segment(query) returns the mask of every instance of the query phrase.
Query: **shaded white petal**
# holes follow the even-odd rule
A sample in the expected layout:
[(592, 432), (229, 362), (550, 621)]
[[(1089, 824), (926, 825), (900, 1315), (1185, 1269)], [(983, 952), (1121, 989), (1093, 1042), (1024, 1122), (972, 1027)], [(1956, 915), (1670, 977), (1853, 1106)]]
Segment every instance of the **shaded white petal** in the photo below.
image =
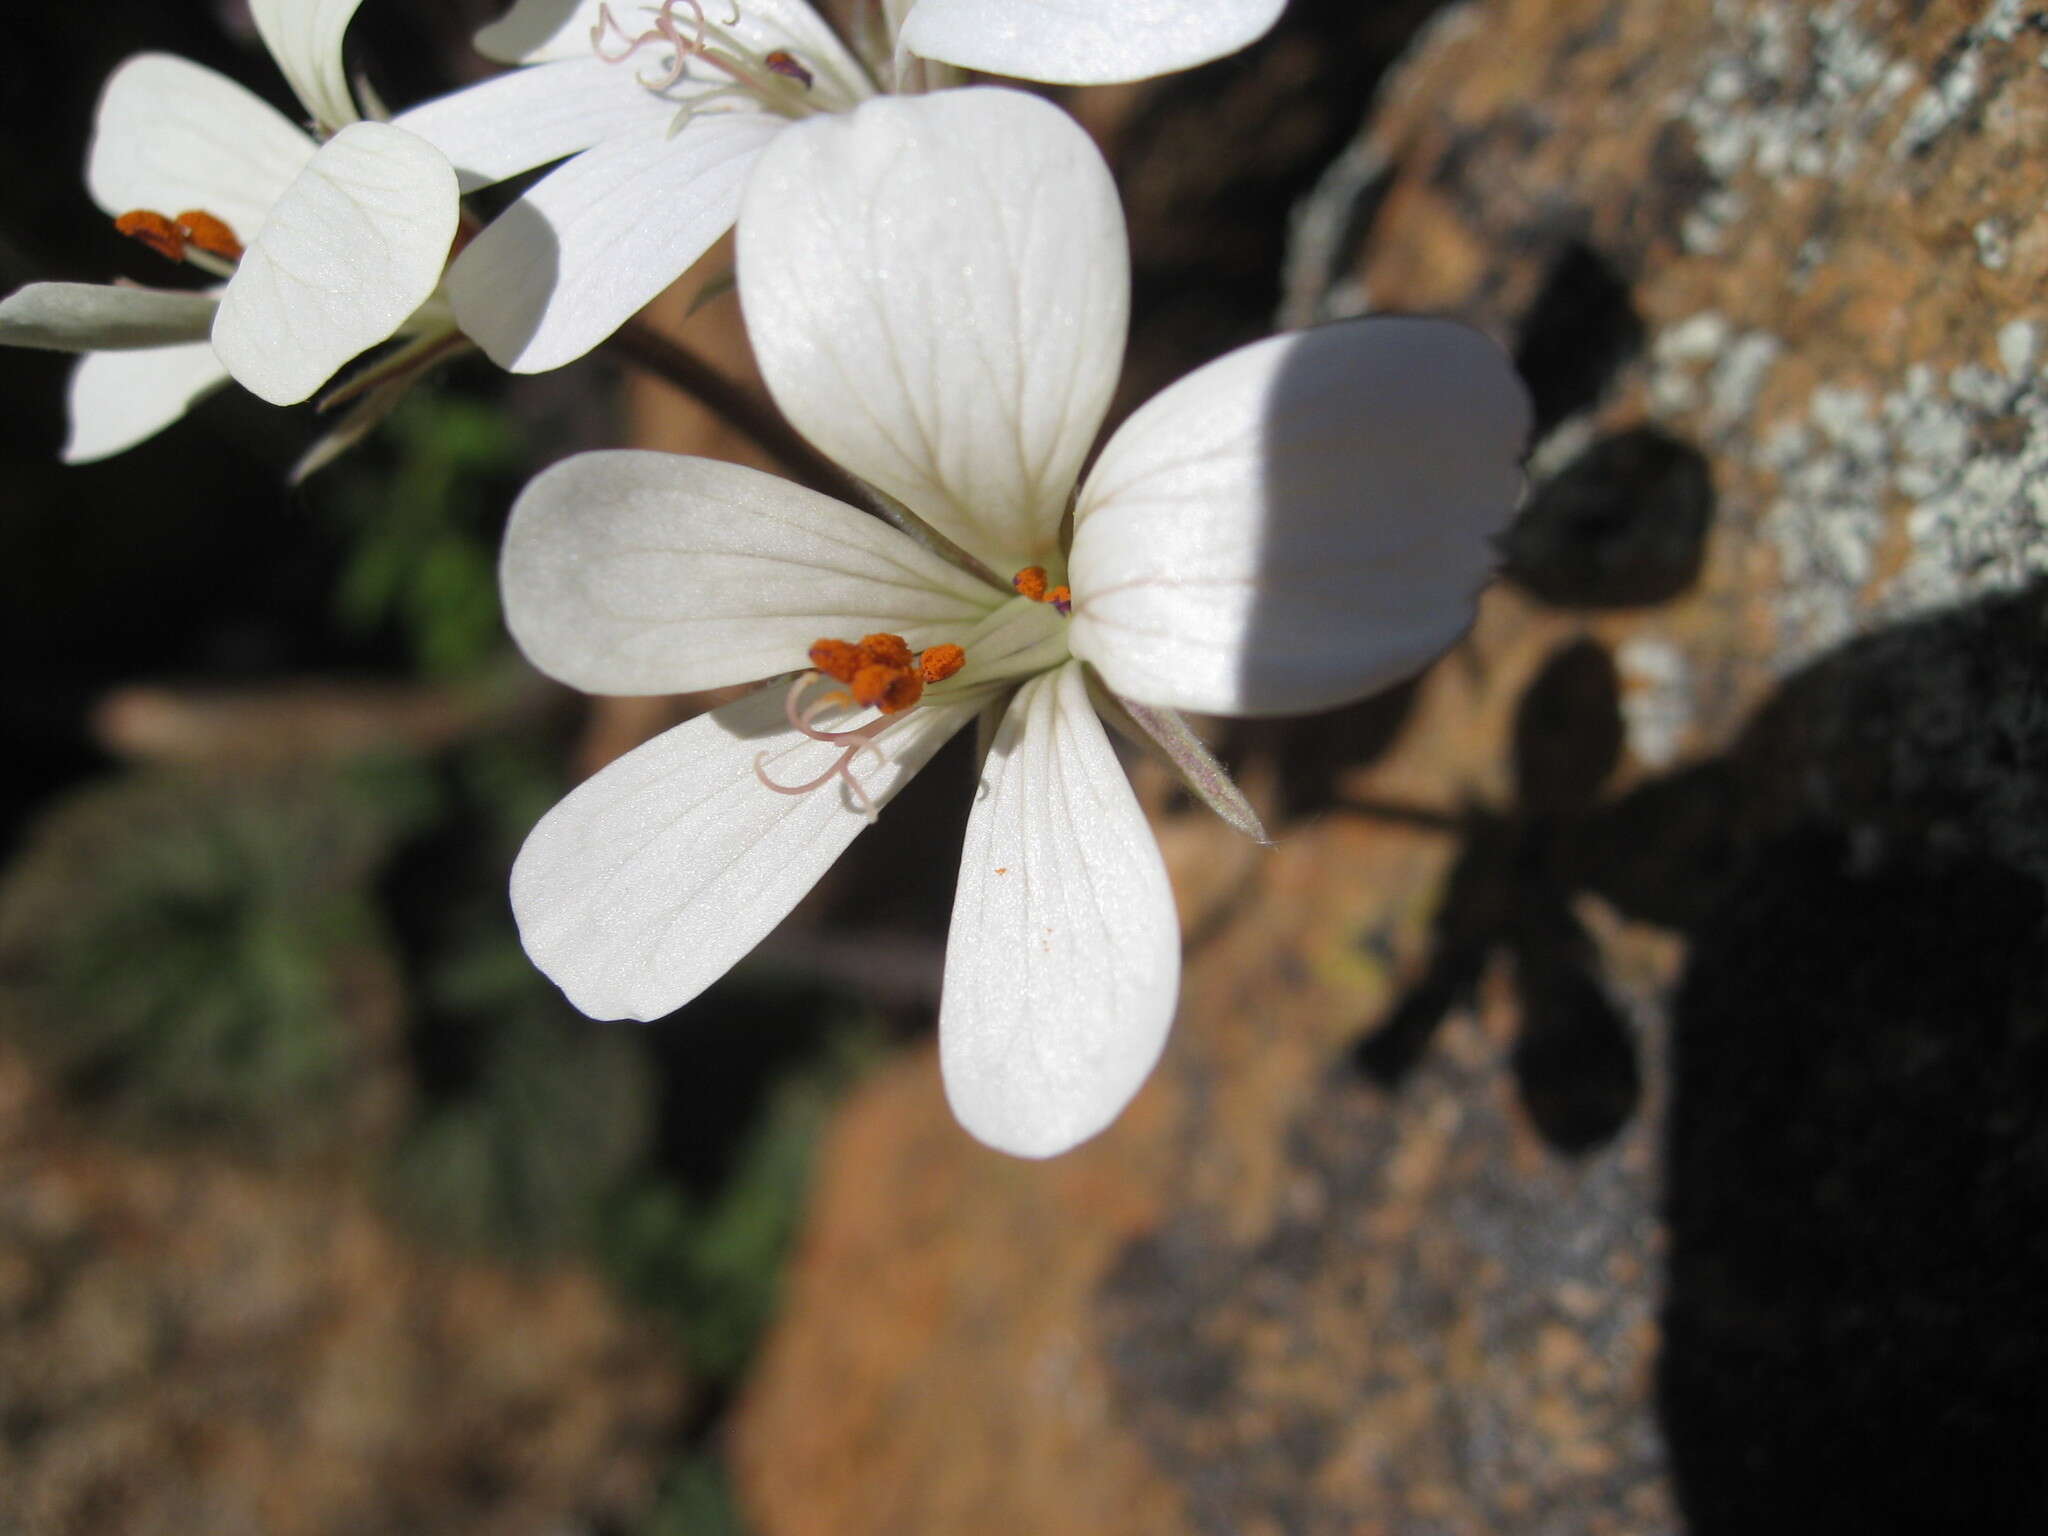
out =
[(1018, 92), (984, 88), (867, 102), (851, 115), (811, 118), (791, 128), (762, 158), (742, 206), (738, 252), (741, 298), (762, 375), (792, 422), (827, 455), (896, 497), (1002, 575), (1049, 558), (1078, 468), (1097, 431), (1120, 366), (1128, 309), (1128, 261), (1117, 193), (1092, 141), (1063, 111)]
[(1377, 317), (1270, 339), (1239, 350), (1183, 379), (1138, 410), (1107, 443), (1078, 500), (1071, 566), (1074, 653), (1093, 662), (1112, 691), (1151, 704), (1237, 716), (1317, 710), (1363, 696), (1417, 670), (1464, 631), (1496, 559), (1491, 542), (1515, 510), (1530, 410), (1526, 392), (1504, 353), (1482, 334), (1448, 321)]
[(81, 359), (68, 384), (70, 433), (61, 457), (69, 464), (96, 461), (128, 449), (180, 418), (200, 398), (229, 381), (227, 373), (206, 341), (139, 350), (92, 353)]
[(149, 53), (133, 56), (115, 69), (100, 97), (87, 162), (87, 186), (95, 202), (110, 215), (146, 208), (170, 216), (201, 209), (225, 221), (245, 245), (259, 236), (270, 207), (303, 169), (315, 150), (313, 139), (253, 93), (217, 72), (173, 55)]
[[(707, 44), (742, 50), (760, 59), (776, 49), (791, 51), (812, 73), (822, 104), (836, 108), (849, 105), (870, 91), (865, 73), (817, 12), (801, 0), (702, 0)], [(609, 0), (616, 27), (602, 23), (602, 0), (519, 0), (500, 19), (477, 32), (474, 45), (484, 56), (513, 65), (589, 58), (599, 54), (593, 34), (602, 30), (604, 56), (617, 57), (626, 47), (624, 39), (648, 33), (662, 8), (658, 0)], [(622, 85), (634, 74), (659, 75), (673, 52), (658, 38), (617, 65)], [(678, 33), (688, 41), (696, 38), (696, 19), (687, 0), (676, 0), (671, 12)]]
[(902, 45), (919, 55), (990, 73), (1053, 83), (1098, 84), (1137, 80), (1190, 67), (1238, 51), (1268, 31), (1284, 9), (1285, 0), (918, 0), (902, 30)]
[(357, 121), (360, 117), (350, 92), (342, 54), (343, 35), (362, 0), (249, 0), (250, 14), (266, 46), (308, 114), (326, 130), (335, 130)]
[(775, 476), (738, 465), (655, 452), (624, 450), (583, 454), (550, 467), (521, 492), (507, 528), (501, 567), (506, 621), (522, 652), (543, 672), (587, 691), (612, 694), (670, 693), (723, 686), (803, 668), (810, 644), (821, 638), (858, 639), (877, 630), (900, 634), (915, 648), (955, 640), (1007, 597), (940, 560), (879, 520)]
[(578, 59), (510, 71), (410, 109), (394, 119), (395, 125), (417, 134), (442, 151), (454, 165), (465, 192), (546, 164), (645, 122), (670, 123), (678, 106), (634, 85), (619, 69), (589, 55)]
[(765, 146), (786, 126), (785, 120), (759, 111), (703, 112), (671, 136), (666, 119), (650, 121), (608, 138), (546, 175), (468, 244), (448, 273), (448, 291), (461, 327), (499, 365), (516, 372), (541, 372), (580, 358), (678, 278), (732, 224), (748, 174)]
[[(755, 776), (756, 754), (767, 751), (762, 770), (782, 784), (799, 784), (830, 768), (836, 750), (791, 732), (783, 718), (783, 689), (765, 690), (671, 730), (606, 767), (559, 803), (531, 832), (512, 870), (512, 904), (527, 953), (581, 1011), (598, 1018), (656, 1018), (692, 999), (770, 932), (867, 824), (837, 783), (805, 795), (775, 794)], [(859, 775), (866, 791), (882, 804), (975, 712), (973, 703), (913, 710), (880, 739), (888, 761), (865, 758)]]
[(1127, 1104), (1156, 1064), (1175, 1011), (1179, 972), (1179, 933), (1172, 893), (1156, 843), (1092, 706), (1078, 662), (1027, 682), (1009, 708), (986, 759), (966, 835), (948, 944), (940, 1018), (941, 1061), (947, 1096), (963, 1127), (991, 1146), (1021, 1156), (1048, 1156), (1068, 1149), (1105, 1128)]
[(388, 337), (430, 296), (439, 281), (457, 222), (458, 194), (454, 174), (440, 153), (412, 134), (385, 124), (357, 123), (328, 140), (277, 203), (261, 236), (250, 245), (224, 292), (213, 332), (214, 347), (237, 381), (272, 404), (289, 404), (305, 399), (349, 359)]
[(214, 294), (155, 290), (112, 285), (52, 282), (28, 284), (0, 302), (0, 344), (69, 352), (151, 348), (206, 339), (219, 301)]

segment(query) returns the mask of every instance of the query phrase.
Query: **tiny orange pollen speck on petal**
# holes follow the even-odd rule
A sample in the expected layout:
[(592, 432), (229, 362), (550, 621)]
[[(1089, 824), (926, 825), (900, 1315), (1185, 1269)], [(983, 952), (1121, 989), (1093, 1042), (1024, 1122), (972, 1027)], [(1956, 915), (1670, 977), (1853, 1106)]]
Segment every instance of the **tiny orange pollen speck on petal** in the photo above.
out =
[(152, 210), (136, 209), (118, 216), (114, 222), (116, 230), (123, 235), (137, 240), (167, 259), (182, 262), (184, 255), (184, 237), (168, 217)]
[(964, 649), (957, 644), (943, 643), (925, 649), (920, 655), (919, 670), (923, 683), (934, 684), (943, 681), (960, 671), (966, 660)]
[(187, 242), (200, 250), (230, 261), (240, 261), (245, 249), (231, 227), (223, 220), (203, 210), (189, 210), (176, 216), (177, 229)]

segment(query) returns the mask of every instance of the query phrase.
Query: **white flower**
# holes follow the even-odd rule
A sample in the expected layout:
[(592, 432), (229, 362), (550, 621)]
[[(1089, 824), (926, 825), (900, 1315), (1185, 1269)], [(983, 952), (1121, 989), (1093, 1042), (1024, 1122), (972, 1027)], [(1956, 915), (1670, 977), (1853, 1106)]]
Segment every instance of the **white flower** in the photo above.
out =
[(732, 225), (751, 165), (781, 128), (813, 114), (846, 111), (879, 92), (933, 89), (958, 78), (944, 61), (1046, 81), (1089, 82), (1132, 79), (1186, 67), (1243, 46), (1270, 27), (1284, 0), (875, 0), (869, 0), (871, 46), (857, 57), (803, 0), (519, 0), (476, 40), (485, 56), (525, 67), (415, 108), (396, 120), (446, 151), (469, 190), (572, 156), (530, 188), (465, 250), (449, 272), (448, 289), (460, 324), (499, 365), (520, 373), (552, 369), (580, 357), (670, 285)]
[[(739, 228), (740, 292), (766, 381), (799, 430), (985, 567), (1070, 586), (1071, 613), (971, 573), (874, 517), (756, 470), (644, 451), (583, 454), (542, 473), (514, 507), (501, 567), (508, 623), (528, 658), (549, 674), (596, 693), (663, 693), (737, 684), (815, 662), (893, 713), (823, 703), (831, 686), (811, 673), (678, 726), (595, 774), (538, 823), (513, 869), (512, 900), (527, 951), (583, 1011), (599, 1017), (658, 1017), (689, 1001), (769, 932), (916, 769), (959, 727), (1007, 699), (969, 820), (949, 941), (940, 1024), (946, 1090), (963, 1125), (990, 1145), (1025, 1156), (1058, 1153), (1107, 1126), (1152, 1068), (1176, 1004), (1179, 934), (1163, 862), (1091, 704), (1089, 671), (1130, 699), (1215, 713), (1291, 712), (1335, 705), (1411, 672), (1463, 631), (1491, 563), (1488, 541), (1515, 503), (1528, 404), (1501, 352), (1473, 331), (1433, 320), (1372, 319), (1274, 338), (1237, 351), (1162, 392), (1116, 431), (1075, 491), (1120, 368), (1129, 284), (1122, 218), (1108, 173), (1085, 135), (1053, 106), (1008, 90), (982, 89), (879, 102), (795, 127), (767, 150), (748, 190)], [(908, 682), (920, 661), (941, 681)]]
[(385, 124), (359, 121), (341, 70), (340, 39), (359, 0), (257, 0), (252, 9), (263, 38), (315, 124), (310, 135), (235, 81), (180, 57), (146, 53), (127, 59), (110, 77), (99, 103), (87, 167), (87, 188), (99, 206), (172, 259), (188, 260), (226, 280), (208, 294), (74, 283), (31, 284), (0, 304), (0, 343), (86, 353), (72, 381), (69, 461), (118, 453), (178, 418), (196, 398), (231, 378), (273, 404), (303, 401), (349, 359), (402, 331), (454, 334), (445, 317), (420, 312), (438, 285), (457, 226), (460, 200), (453, 172), (439, 152), (413, 134)]

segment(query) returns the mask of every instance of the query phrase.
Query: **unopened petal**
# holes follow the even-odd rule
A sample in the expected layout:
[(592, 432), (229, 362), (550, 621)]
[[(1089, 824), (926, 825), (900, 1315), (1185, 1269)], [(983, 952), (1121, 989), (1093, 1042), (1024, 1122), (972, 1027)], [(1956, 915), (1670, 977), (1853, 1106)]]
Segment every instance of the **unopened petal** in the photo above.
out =
[(902, 45), (919, 55), (994, 74), (1052, 83), (1101, 84), (1136, 80), (1185, 69), (1238, 51), (1268, 32), (1284, 8), (1285, 0), (918, 0), (902, 29)]
[(612, 694), (670, 693), (724, 686), (802, 668), (814, 641), (884, 631), (902, 635), (913, 648), (957, 640), (1003, 598), (872, 517), (787, 481), (744, 466), (654, 452), (624, 450), (579, 455), (547, 469), (521, 492), (507, 529), (501, 571), (507, 625), (524, 653), (543, 672), (587, 691)]
[(1026, 684), (1011, 704), (988, 753), (968, 827), (948, 944), (940, 1022), (942, 1067), (948, 1099), (963, 1126), (985, 1143), (1015, 1155), (1041, 1157), (1062, 1152), (1106, 1128), (1135, 1094), (1159, 1058), (1175, 1010), (1179, 969), (1179, 932), (1170, 885), (1154, 838), (1089, 701), (1080, 665), (1069, 663)]
[(580, 358), (670, 285), (731, 226), (749, 170), (786, 121), (760, 111), (703, 112), (672, 133), (665, 117), (613, 135), (546, 175), (472, 240), (448, 272), (448, 291), (461, 327), (498, 365), (519, 373), (549, 370)]
[[(781, 795), (761, 784), (755, 764), (780, 783), (798, 784), (830, 768), (836, 749), (798, 736), (784, 723), (782, 690), (764, 691), (676, 727), (608, 766), (569, 795), (534, 828), (513, 865), (512, 906), (527, 953), (580, 1010), (596, 1018), (657, 1018), (694, 998), (771, 931), (867, 824), (837, 783), (803, 795)], [(864, 760), (858, 772), (866, 791), (882, 804), (974, 713), (972, 704), (914, 710), (881, 738), (887, 761)]]
[(70, 352), (152, 349), (207, 339), (219, 301), (214, 294), (156, 290), (113, 285), (53, 282), (29, 284), (0, 301), (0, 345)]
[(1259, 715), (1313, 711), (1361, 697), (1416, 671), (1463, 632), (1497, 559), (1492, 542), (1516, 509), (1530, 412), (1526, 392), (1502, 350), (1478, 332), (1447, 321), (1377, 317), (1274, 338), (1234, 352), (1174, 385), (1136, 412), (1108, 442), (1078, 501), (1071, 568), (1074, 653), (1093, 662), (1112, 691), (1147, 703), (1221, 714)]
[(355, 122), (360, 118), (349, 88), (342, 52), (344, 33), (362, 0), (249, 0), (250, 15), (272, 56), (310, 117), (329, 133)]
[(412, 134), (385, 124), (358, 123), (329, 139), (278, 202), (261, 237), (249, 246), (224, 294), (212, 337), (216, 350), (237, 381), (274, 405), (306, 399), (345, 362), (391, 335), (429, 297), (439, 281), (456, 226), (458, 195), (454, 173), (440, 153)]
[(86, 463), (109, 457), (138, 444), (183, 416), (196, 401), (229, 381), (210, 344), (202, 342), (137, 350), (98, 352), (81, 358), (71, 377), (68, 393), (70, 432), (61, 456), (66, 463)]
[(741, 297), (762, 375), (792, 422), (823, 452), (898, 499), (1001, 574), (1050, 559), (1076, 473), (1097, 431), (1120, 367), (1127, 318), (1128, 268), (1123, 221), (1112, 180), (1092, 142), (1067, 115), (1038, 98), (987, 88), (867, 102), (853, 114), (809, 119), (791, 128), (760, 161), (742, 207), (738, 254)]
[(316, 149), (312, 138), (248, 89), (214, 71), (176, 56), (150, 53), (130, 57), (110, 75), (99, 102), (87, 162), (88, 191), (102, 210), (114, 216), (142, 208), (173, 217), (188, 210), (203, 210), (226, 222), (245, 246), (259, 236), (270, 208), (305, 167)]

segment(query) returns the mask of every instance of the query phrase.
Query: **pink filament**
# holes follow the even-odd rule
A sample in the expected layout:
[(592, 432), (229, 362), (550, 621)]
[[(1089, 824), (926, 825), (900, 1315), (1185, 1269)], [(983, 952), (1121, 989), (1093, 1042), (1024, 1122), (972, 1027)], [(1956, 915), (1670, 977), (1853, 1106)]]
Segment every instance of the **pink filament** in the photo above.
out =
[(777, 793), (794, 796), (810, 794), (836, 778), (843, 779), (862, 816), (871, 823), (877, 814), (873, 801), (854, 774), (851, 767), (863, 751), (873, 751), (879, 759), (884, 754), (874, 744), (876, 738), (904, 715), (882, 716), (854, 730), (837, 732), (818, 730), (812, 723), (818, 714), (836, 702), (833, 694), (826, 694), (800, 710), (797, 704), (803, 692), (822, 677), (814, 671), (805, 673), (794, 682), (785, 698), (785, 713), (791, 727), (812, 740), (844, 747), (838, 758), (814, 779), (795, 786), (781, 784), (768, 777), (764, 768), (767, 749), (755, 754), (755, 774), (763, 786)]
[[(609, 5), (600, 5), (598, 21), (590, 32), (592, 48), (605, 63), (621, 63), (630, 58), (645, 44), (665, 42), (675, 51), (667, 73), (659, 78), (641, 77), (641, 83), (652, 91), (665, 91), (682, 80), (692, 54), (716, 66), (742, 83), (753, 87), (758, 83), (728, 58), (708, 45), (708, 22), (700, 0), (664, 0), (649, 29), (634, 36), (612, 14)], [(678, 3), (687, 6), (694, 18), (694, 38), (685, 40), (673, 11)], [(618, 53), (606, 53), (605, 46), (608, 30), (626, 45)], [(737, 26), (741, 20), (737, 0), (725, 26)]]

